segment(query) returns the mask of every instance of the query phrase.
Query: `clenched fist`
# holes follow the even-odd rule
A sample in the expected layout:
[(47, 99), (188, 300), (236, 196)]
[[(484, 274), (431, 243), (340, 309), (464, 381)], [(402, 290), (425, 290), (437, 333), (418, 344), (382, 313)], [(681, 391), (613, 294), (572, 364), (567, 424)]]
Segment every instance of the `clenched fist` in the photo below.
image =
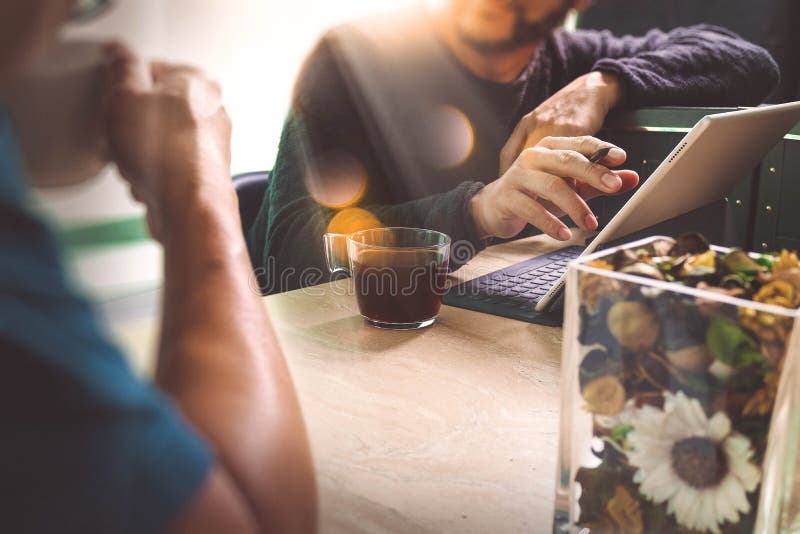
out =
[(129, 182), (133, 196), (147, 206), (150, 227), (154, 237), (160, 240), (187, 210), (194, 209), (198, 202), (210, 201), (235, 215), (236, 199), (230, 177), (230, 154), (231, 122), (223, 106), (220, 86), (196, 68), (159, 63), (146, 64), (121, 45), (115, 44), (107, 47), (108, 71), (105, 95), (108, 140), (113, 158), (125, 180)]

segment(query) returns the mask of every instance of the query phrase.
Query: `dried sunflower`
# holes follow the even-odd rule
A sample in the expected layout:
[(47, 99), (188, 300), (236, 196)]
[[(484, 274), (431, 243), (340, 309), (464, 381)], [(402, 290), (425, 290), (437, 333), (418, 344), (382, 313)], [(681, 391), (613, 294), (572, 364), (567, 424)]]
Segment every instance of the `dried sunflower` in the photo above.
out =
[(794, 268), (800, 268), (800, 261), (796, 252), (790, 252), (784, 248), (778, 258), (778, 259), (773, 262), (773, 272), (775, 273), (788, 270)]
[(797, 253), (783, 249), (780, 256), (772, 263), (772, 275), (771, 280), (780, 280), (793, 285), (795, 292), (795, 301), (792, 307), (797, 307), (800, 303), (800, 260), (797, 259)]
[(769, 372), (764, 375), (764, 387), (756, 391), (744, 407), (742, 413), (746, 416), (758, 415), (763, 416), (768, 414), (772, 410), (777, 394), (778, 383), (780, 378), (780, 374), (776, 372)]
[(621, 534), (643, 534), (643, 521), (639, 501), (632, 497), (625, 487), (618, 485), (615, 490), (615, 494), (608, 503), (607, 507), (607, 511), (615, 527), (614, 532)]
[(800, 295), (800, 262), (796, 253), (791, 251), (791, 253), (784, 249), (778, 258), (773, 264), (773, 273), (770, 280), (779, 280), (789, 283), (794, 287), (796, 294)]
[(787, 317), (777, 316), (771, 313), (758, 311), (751, 308), (743, 307), (739, 309), (739, 318), (743, 327), (754, 334), (761, 341), (768, 344), (777, 343), (784, 344), (792, 327), (792, 323), (791, 319)]
[(788, 308), (796, 308), (800, 302), (800, 295), (794, 285), (784, 280), (773, 280), (762, 287), (753, 298), (754, 301), (778, 306)]
[[(764, 343), (784, 343), (787, 339), (792, 327), (792, 318), (777, 315), (748, 308), (739, 308), (739, 315), (742, 325), (756, 335)], [(795, 308), (799, 303), (800, 295), (792, 284), (781, 280), (773, 280), (763, 286), (752, 299), (757, 302), (788, 308)]]
[(790, 284), (794, 287), (796, 296), (797, 294), (800, 301), (800, 268), (795, 267), (788, 269), (782, 270), (772, 274), (770, 280), (777, 281), (782, 281)]

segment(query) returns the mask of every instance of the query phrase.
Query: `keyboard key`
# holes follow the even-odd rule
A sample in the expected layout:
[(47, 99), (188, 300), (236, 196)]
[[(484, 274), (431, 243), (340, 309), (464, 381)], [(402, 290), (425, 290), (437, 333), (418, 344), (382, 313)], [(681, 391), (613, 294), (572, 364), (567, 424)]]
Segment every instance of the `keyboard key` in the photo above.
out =
[(567, 269), (567, 264), (581, 254), (581, 249), (559, 251), (522, 262), (501, 271), (494, 272), (468, 283), (454, 293), (467, 308), (486, 310), (496, 309), (500, 313), (523, 320), (530, 320), (534, 313), (535, 306), (561, 277)]

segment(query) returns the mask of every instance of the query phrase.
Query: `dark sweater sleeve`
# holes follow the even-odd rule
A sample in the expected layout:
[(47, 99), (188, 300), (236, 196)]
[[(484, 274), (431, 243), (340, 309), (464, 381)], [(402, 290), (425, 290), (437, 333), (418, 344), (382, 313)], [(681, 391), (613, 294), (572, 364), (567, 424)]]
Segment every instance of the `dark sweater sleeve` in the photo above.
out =
[[(391, 180), (400, 178), (387, 175), (373, 143), (381, 142), (369, 133), (368, 119), (357, 104), (356, 88), (349, 85), (346, 69), (337, 53), (336, 39), (330, 35), (324, 38), (309, 58), (298, 80), (290, 113), (284, 126), (277, 158), (260, 211), (248, 234), (248, 245), (252, 262), (263, 267), (259, 274), (262, 292), (269, 294), (314, 285), (329, 280), (324, 254), (323, 238), (332, 219), (344, 210), (355, 212), (354, 229), (360, 229), (358, 213), (369, 212), (381, 226), (421, 227), (440, 231), (449, 235), (453, 242), (469, 243), (461, 250), (477, 251), (481, 244), (469, 213), (469, 201), (484, 184), (466, 181), (449, 192), (400, 203), (393, 197)], [(322, 179), (321, 187), (311, 187), (315, 190), (337, 190), (337, 173), (326, 173), (328, 163), (343, 156), (362, 167), (366, 181), (364, 194), (359, 201), (343, 209), (325, 206), (309, 190), (310, 181)], [(471, 255), (467, 254), (453, 259), (451, 266), (456, 267)]]
[(564, 60), (567, 79), (573, 79), (592, 70), (606, 72), (617, 76), (623, 84), (623, 107), (673, 105), (696, 106), (750, 106), (760, 104), (779, 84), (779, 68), (767, 50), (742, 39), (730, 30), (708, 25), (698, 25), (665, 32), (654, 29), (642, 37), (616, 37), (607, 31), (582, 31), (558, 34), (556, 41)]

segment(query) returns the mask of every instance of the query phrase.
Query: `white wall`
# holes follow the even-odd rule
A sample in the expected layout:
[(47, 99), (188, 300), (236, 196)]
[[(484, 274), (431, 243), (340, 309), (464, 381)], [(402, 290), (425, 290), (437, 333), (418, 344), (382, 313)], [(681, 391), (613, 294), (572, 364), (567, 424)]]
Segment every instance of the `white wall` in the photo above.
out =
[[(294, 0), (287, 2), (268, 0), (115, 0), (116, 7), (92, 24), (64, 31), (67, 37), (98, 39), (120, 39), (147, 58), (198, 64), (221, 81), (224, 87), (226, 105), (234, 123), (232, 172), (270, 169), (274, 162), (281, 129), (295, 78), (305, 56), (325, 29), (340, 22), (382, 11), (413, 5), (420, 0)], [(91, 250), (70, 257), (71, 269), (77, 281), (95, 300), (104, 301), (160, 286), (162, 251), (153, 241), (131, 245)], [(39, 192), (38, 197), (42, 210), (58, 223), (66, 227), (140, 215), (144, 210), (130, 199), (127, 188), (113, 170), (109, 169), (100, 176), (80, 186), (55, 191)]]
[[(69, 36), (121, 39), (145, 57), (193, 63), (201, 66), (223, 82), (226, 104), (234, 123), (233, 152), (233, 171), (265, 170), (273, 166), (281, 128), (296, 74), (305, 56), (324, 29), (339, 22), (373, 13), (415, 4), (418, 0), (297, 0), (285, 2), (269, 0), (116, 0), (116, 7), (100, 19), (86, 26), (66, 31)], [(140, 213), (141, 209), (128, 199), (127, 190), (113, 173), (106, 174), (80, 187), (40, 194), (44, 208), (58, 220), (69, 223)]]

